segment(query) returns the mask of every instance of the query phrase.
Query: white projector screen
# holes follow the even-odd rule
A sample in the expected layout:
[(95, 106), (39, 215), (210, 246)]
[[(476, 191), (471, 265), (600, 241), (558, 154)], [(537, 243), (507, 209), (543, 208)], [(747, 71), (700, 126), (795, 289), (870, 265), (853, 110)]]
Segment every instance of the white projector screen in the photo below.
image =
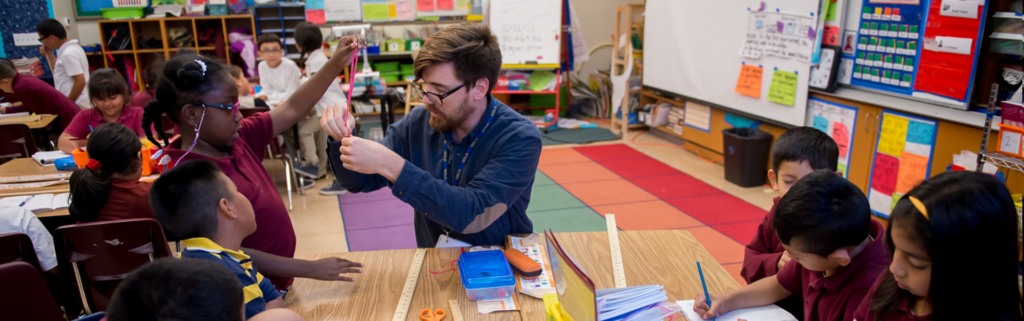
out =
[[(672, 93), (716, 107), (726, 108), (742, 116), (752, 116), (791, 126), (803, 126), (806, 112), (810, 65), (795, 59), (764, 55), (757, 59), (746, 58), (739, 55), (745, 40), (748, 22), (749, 10), (758, 10), (762, 2), (753, 0), (700, 1), (696, 0), (647, 0), (645, 12), (645, 27), (643, 84), (648, 87)], [(768, 100), (767, 96), (774, 68), (789, 71), (796, 71), (798, 76), (795, 106), (782, 105)], [(754, 98), (734, 92), (742, 63), (764, 66), (760, 98)], [(818, 11), (819, 0), (765, 0), (765, 11), (810, 15)]]

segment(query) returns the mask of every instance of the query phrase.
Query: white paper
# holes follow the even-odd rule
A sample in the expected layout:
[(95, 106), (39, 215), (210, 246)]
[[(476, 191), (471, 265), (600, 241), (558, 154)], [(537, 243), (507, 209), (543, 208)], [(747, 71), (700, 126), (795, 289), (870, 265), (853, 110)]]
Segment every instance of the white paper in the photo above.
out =
[(741, 56), (757, 59), (763, 54), (795, 59), (807, 63), (811, 62), (814, 44), (817, 33), (817, 25), (815, 19), (811, 17), (770, 12), (751, 12), (749, 15), (747, 32), (740, 52)]
[(446, 235), (441, 235), (436, 245), (437, 248), (443, 248), (464, 247), (468, 247), (472, 246), (472, 245), (462, 241), (452, 238), (450, 238)]
[(705, 131), (709, 131), (711, 124), (711, 111), (710, 107), (695, 103), (689, 102), (685, 103), (686, 112), (685, 110), (684, 124)]
[(976, 1), (954, 0), (943, 0), (940, 15), (947, 16), (960, 17), (973, 19), (977, 19), (979, 6)]
[(476, 301), (477, 305), (478, 313), (482, 314), (486, 314), (497, 311), (505, 311), (518, 310), (519, 308), (514, 299), (514, 295), (507, 298), (501, 299)]
[(1022, 135), (1019, 133), (1004, 130), (1000, 134), (1000, 140), (999, 151), (1016, 155), (1020, 154), (1021, 141)]
[(869, 189), (868, 197), (871, 210), (887, 215), (891, 212), (892, 196), (890, 195), (886, 195), (880, 192), (873, 189)]
[(32, 196), (26, 203), (23, 207), (30, 210), (34, 213), (37, 213), (53, 211), (54, 209), (52, 208), (54, 196), (53, 194), (38, 194)]
[(933, 51), (954, 53), (959, 54), (970, 55), (972, 47), (973, 39), (967, 38), (937, 36), (935, 39), (924, 38), (924, 49)]
[(839, 73), (840, 71), (839, 77), (837, 81), (843, 84), (850, 84), (854, 69), (854, 60), (850, 59), (842, 58)]
[(362, 14), (359, 0), (324, 0), (324, 13), (326, 21), (358, 21), (362, 20)]
[[(921, 144), (907, 141), (904, 146), (904, 151), (910, 153), (918, 155), (923, 157), (930, 158), (931, 156), (931, 150), (932, 146), (930, 145)], [(934, 126), (933, 122), (931, 125)]]
[(15, 46), (39, 46), (43, 44), (38, 41), (39, 35), (36, 33), (14, 33), (13, 35)]
[(67, 209), (70, 205), (70, 193), (64, 193), (60, 194), (53, 194), (52, 209), (57, 210)]
[[(794, 321), (798, 320), (793, 315), (773, 304), (765, 306), (734, 310), (716, 318), (717, 321), (735, 321), (739, 319), (744, 319), (748, 321)], [(688, 321), (705, 321), (702, 317), (693, 311), (694, 307), (694, 300), (675, 301), (682, 309), (681, 312)]]
[(527, 279), (520, 277), (518, 284), (520, 292), (538, 298), (542, 298), (543, 294), (548, 293), (555, 293), (555, 290), (550, 280), (549, 273), (550, 267), (545, 264), (543, 255), (540, 253), (544, 244), (523, 245), (522, 241), (527, 239), (511, 236), (510, 239), (510, 247), (520, 251), (536, 262), (541, 265), (542, 273), (539, 277), (532, 279)]

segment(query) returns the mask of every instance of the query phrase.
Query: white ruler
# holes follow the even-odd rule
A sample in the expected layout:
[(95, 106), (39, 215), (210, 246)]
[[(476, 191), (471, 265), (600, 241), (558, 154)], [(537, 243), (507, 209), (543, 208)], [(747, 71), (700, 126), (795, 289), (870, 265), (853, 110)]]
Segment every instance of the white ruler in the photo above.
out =
[(427, 249), (423, 248), (418, 248), (415, 254), (401, 294), (399, 301), (394, 314), (393, 321), (402, 321), (406, 320), (418, 279), (423, 263)]
[(617, 231), (617, 227), (614, 214), (609, 213), (605, 215), (609, 239), (610, 251), (612, 262), (614, 283), (616, 288), (623, 288), (627, 287), (624, 272), (622, 259), (618, 236)]
[(453, 318), (453, 321), (464, 321), (460, 308), (458, 301), (454, 299), (450, 299), (449, 302), (451, 314)]

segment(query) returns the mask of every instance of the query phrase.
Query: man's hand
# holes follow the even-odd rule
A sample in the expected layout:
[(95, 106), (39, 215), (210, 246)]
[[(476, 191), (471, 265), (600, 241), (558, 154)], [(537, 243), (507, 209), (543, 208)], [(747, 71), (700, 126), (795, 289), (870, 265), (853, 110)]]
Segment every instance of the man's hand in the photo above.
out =
[(314, 261), (310, 261), (312, 268), (307, 277), (319, 280), (334, 281), (346, 281), (351, 282), (356, 279), (349, 277), (341, 276), (341, 274), (354, 273), (362, 273), (362, 264), (335, 257), (330, 257)]
[(39, 47), (39, 54), (47, 58), (51, 58), (55, 56), (54, 55), (51, 50), (44, 45), (43, 45)]
[[(337, 104), (327, 108), (322, 114), (320, 121), (322, 128), (331, 136), (336, 140), (340, 141), (345, 138), (350, 137), (355, 124), (355, 117), (350, 114), (347, 106), (339, 104)], [(345, 119), (347, 114), (347, 122)]]
[(784, 267), (786, 263), (790, 261), (793, 258), (789, 255), (788, 251), (784, 251), (781, 257), (780, 258), (778, 265), (778, 269), (780, 270)]
[(705, 319), (711, 319), (722, 315), (730, 311), (730, 309), (725, 307), (728, 299), (728, 295), (723, 295), (711, 294), (711, 307), (708, 306), (706, 297), (703, 292), (699, 292), (694, 302), (693, 311), (697, 313)]
[(357, 137), (348, 137), (341, 140), (342, 145), (339, 149), (341, 153), (340, 158), (345, 168), (354, 171), (365, 174), (379, 174), (385, 177), (392, 182), (396, 181), (405, 163), (403, 158), (385, 146), (377, 142)]

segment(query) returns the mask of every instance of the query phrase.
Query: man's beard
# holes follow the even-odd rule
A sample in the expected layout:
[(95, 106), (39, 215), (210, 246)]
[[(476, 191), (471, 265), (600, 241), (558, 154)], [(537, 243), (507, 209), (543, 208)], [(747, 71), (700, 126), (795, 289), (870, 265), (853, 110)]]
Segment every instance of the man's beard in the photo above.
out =
[[(429, 119), (429, 125), (438, 132), (448, 132), (461, 125), (467, 120), (471, 113), (468, 104), (468, 94), (464, 101), (458, 102), (458, 107), (451, 111), (451, 114), (445, 113), (433, 107), (429, 104), (425, 105), (428, 111), (433, 113), (437, 116), (431, 116)], [(456, 103), (455, 100), (449, 103)]]

